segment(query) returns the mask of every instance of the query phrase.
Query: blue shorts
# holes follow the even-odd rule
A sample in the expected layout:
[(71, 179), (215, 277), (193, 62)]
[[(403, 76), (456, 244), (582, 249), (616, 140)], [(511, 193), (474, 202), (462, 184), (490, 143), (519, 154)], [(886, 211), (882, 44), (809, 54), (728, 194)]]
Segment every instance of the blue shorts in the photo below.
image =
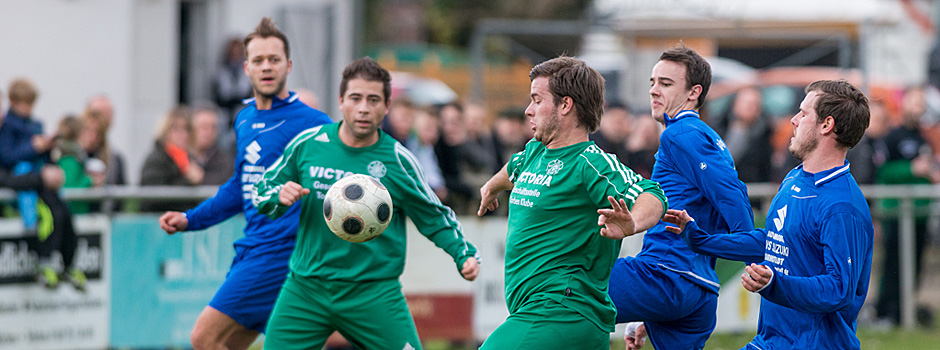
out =
[(289, 272), (289, 260), (293, 250), (294, 237), (290, 237), (290, 244), (271, 246), (243, 247), (236, 246), (236, 255), (224, 282), (208, 305), (227, 315), (246, 328), (264, 333), (271, 313), (280, 290)]
[(676, 273), (659, 266), (640, 261), (632, 257), (618, 258), (613, 267), (609, 284), (609, 293), (617, 309), (616, 323), (641, 321), (645, 323), (651, 341), (656, 349), (702, 349), (716, 325), (717, 295), (691, 282)]

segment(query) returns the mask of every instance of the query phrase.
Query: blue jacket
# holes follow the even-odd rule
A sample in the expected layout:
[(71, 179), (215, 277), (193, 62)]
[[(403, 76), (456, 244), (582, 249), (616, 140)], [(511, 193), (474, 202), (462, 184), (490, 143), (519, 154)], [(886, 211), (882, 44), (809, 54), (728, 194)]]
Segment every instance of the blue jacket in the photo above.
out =
[[(844, 165), (814, 174), (804, 171), (800, 165), (788, 174), (773, 200), (766, 220), (768, 228), (755, 230), (748, 234), (712, 235), (700, 230), (694, 221), (683, 232), (683, 237), (689, 244), (722, 258), (746, 257), (751, 260), (758, 257), (763, 260), (762, 264), (771, 267), (774, 274), (769, 284), (759, 292), (762, 297), (758, 334), (745, 348), (762, 350), (803, 348), (824, 349), (861, 349), (856, 333), (856, 319), (867, 295), (872, 257), (873, 229), (869, 207), (853, 176), (849, 173), (849, 164), (845, 161)], [(726, 254), (733, 250), (741, 253)]]
[[(723, 233), (753, 230), (753, 214), (747, 194), (747, 188), (738, 178), (731, 154), (718, 134), (700, 119), (697, 112), (685, 109), (672, 118), (665, 116), (665, 129), (662, 134), (651, 179), (659, 183), (668, 198), (671, 209), (686, 210), (702, 228), (711, 233)], [(716, 258), (699, 254), (688, 247), (679, 236), (666, 230), (666, 224), (661, 221), (645, 234), (642, 251), (635, 258), (676, 273), (703, 288), (717, 294), (720, 286), (714, 267)]]
[(284, 215), (277, 219), (271, 219), (265, 215), (258, 213), (251, 200), (251, 193), (255, 183), (259, 181), (265, 171), (279, 158), (287, 144), (301, 131), (333, 121), (323, 112), (310, 108), (298, 100), (298, 96), (292, 92), (288, 98), (284, 100), (274, 97), (270, 110), (258, 110), (253, 98), (245, 100), (247, 106), (238, 113), (235, 122), (237, 152), (234, 175), (220, 187), (216, 195), (204, 201), (194, 208), (185, 213), (189, 222), (186, 230), (200, 230), (221, 222), (239, 213), (243, 213), (247, 222), (245, 229), (245, 237), (238, 240), (235, 246), (252, 247), (276, 242), (293, 246), (300, 219), (300, 206), (294, 206)]
[(3, 119), (2, 126), (0, 126), (0, 166), (8, 170), (13, 168), (18, 163), (22, 161), (26, 161), (30, 162), (43, 160), (41, 154), (37, 154), (32, 145), (32, 136), (42, 134), (42, 126), (39, 122), (27, 117), (16, 115), (11, 108)]

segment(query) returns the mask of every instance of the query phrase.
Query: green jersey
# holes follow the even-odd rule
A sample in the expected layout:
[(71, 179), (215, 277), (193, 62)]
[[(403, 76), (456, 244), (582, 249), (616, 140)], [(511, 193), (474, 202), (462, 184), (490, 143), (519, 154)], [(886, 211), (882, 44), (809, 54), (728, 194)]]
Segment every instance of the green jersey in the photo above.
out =
[(608, 284), (612, 267), (619, 254), (621, 240), (608, 239), (600, 235), (597, 209), (611, 207), (607, 197), (623, 198), (630, 209), (640, 193), (647, 192), (660, 198), (666, 210), (666, 199), (659, 185), (636, 174), (617, 160), (616, 156), (605, 153), (591, 141), (555, 149), (547, 149), (542, 143), (533, 140), (528, 143), (523, 151), (515, 154), (507, 164), (507, 172), (514, 185), (509, 201), (509, 216), (505, 262), (506, 299), (510, 313), (514, 313), (528, 303), (548, 299), (554, 300), (582, 315), (603, 330), (609, 332), (614, 330), (616, 310), (608, 294)]
[[(279, 204), (278, 195), (282, 185), (292, 180), (312, 192), (293, 205), (302, 205), (297, 241), (290, 263), (290, 271), (301, 276), (344, 281), (367, 281), (398, 278), (404, 270), (406, 247), (406, 216), (411, 218), (418, 230), (453, 258), (459, 271), (467, 257), (479, 258), (476, 247), (467, 241), (453, 211), (443, 205), (430, 188), (415, 156), (393, 138), (381, 131), (378, 142), (368, 147), (358, 148), (350, 147), (341, 142), (338, 133), (340, 122), (309, 129), (297, 135), (287, 146), (282, 156), (265, 173), (261, 181), (256, 184), (253, 201), (259, 212), (274, 218), (283, 214), (289, 208)], [(366, 174), (378, 178), (391, 194), (394, 211), (389, 227), (375, 239), (362, 243), (352, 243), (335, 236), (327, 226), (323, 216), (323, 199), (332, 184), (342, 178), (354, 174)]]

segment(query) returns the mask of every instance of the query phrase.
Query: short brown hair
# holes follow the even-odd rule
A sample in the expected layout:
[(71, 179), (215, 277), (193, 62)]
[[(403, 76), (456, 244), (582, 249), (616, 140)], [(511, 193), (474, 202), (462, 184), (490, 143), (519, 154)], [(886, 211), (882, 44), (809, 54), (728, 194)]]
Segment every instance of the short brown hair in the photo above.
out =
[(589, 132), (594, 132), (598, 128), (603, 111), (605, 88), (604, 84), (605, 80), (597, 71), (590, 67), (582, 60), (565, 56), (559, 57), (543, 62), (533, 67), (529, 75), (531, 81), (541, 77), (549, 77), (549, 91), (553, 94), (554, 105), (558, 105), (564, 96), (568, 96), (572, 98), (578, 114), (578, 125), (584, 127)]
[(348, 82), (353, 79), (358, 78), (368, 81), (383, 82), (384, 103), (388, 104), (390, 98), (391, 90), (390, 82), (391, 78), (390, 73), (380, 65), (369, 57), (363, 57), (354, 61), (345, 67), (342, 75), (342, 79), (340, 87), (340, 97), (344, 96), (348, 86)]
[(38, 97), (38, 92), (34, 84), (29, 80), (22, 77), (11, 82), (8, 93), (10, 101), (14, 103), (25, 103), (31, 105), (35, 102)]
[(288, 40), (286, 35), (277, 28), (275, 22), (268, 17), (264, 17), (252, 33), (248, 34), (244, 40), (245, 53), (247, 58), (247, 48), (250, 41), (256, 38), (262, 38), (275, 37), (279, 39), (283, 42), (285, 54), (286, 58), (290, 59), (290, 49)]
[(661, 54), (659, 61), (665, 60), (681, 64), (686, 67), (686, 78), (687, 84), (686, 89), (691, 90), (693, 86), (699, 85), (703, 88), (696, 104), (696, 108), (701, 108), (705, 102), (706, 97), (709, 90), (712, 79), (710, 64), (700, 55), (680, 42), (678, 46), (669, 49)]
[(870, 111), (868, 98), (857, 88), (844, 80), (819, 80), (808, 85), (805, 89), (805, 93), (816, 91), (818, 95), (814, 108), (817, 114), (817, 123), (823, 122), (827, 117), (832, 116), (834, 120), (834, 130), (837, 142), (847, 149), (854, 147), (862, 137), (870, 122)]

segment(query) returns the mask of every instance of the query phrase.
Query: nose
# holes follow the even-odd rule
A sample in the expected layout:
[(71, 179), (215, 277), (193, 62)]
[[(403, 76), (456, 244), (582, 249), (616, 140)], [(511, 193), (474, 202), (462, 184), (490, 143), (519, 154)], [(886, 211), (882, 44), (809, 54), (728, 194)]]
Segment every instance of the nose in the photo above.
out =
[(656, 85), (654, 84), (650, 86), (649, 93), (651, 96), (655, 96), (658, 95), (658, 90)]
[(527, 107), (524, 113), (528, 117), (534, 117), (534, 110), (533, 103), (530, 102), (530, 103)]
[(800, 120), (801, 113), (797, 113), (792, 117), (791, 118), (790, 122), (793, 127), (796, 127), (798, 124), (799, 118)]

